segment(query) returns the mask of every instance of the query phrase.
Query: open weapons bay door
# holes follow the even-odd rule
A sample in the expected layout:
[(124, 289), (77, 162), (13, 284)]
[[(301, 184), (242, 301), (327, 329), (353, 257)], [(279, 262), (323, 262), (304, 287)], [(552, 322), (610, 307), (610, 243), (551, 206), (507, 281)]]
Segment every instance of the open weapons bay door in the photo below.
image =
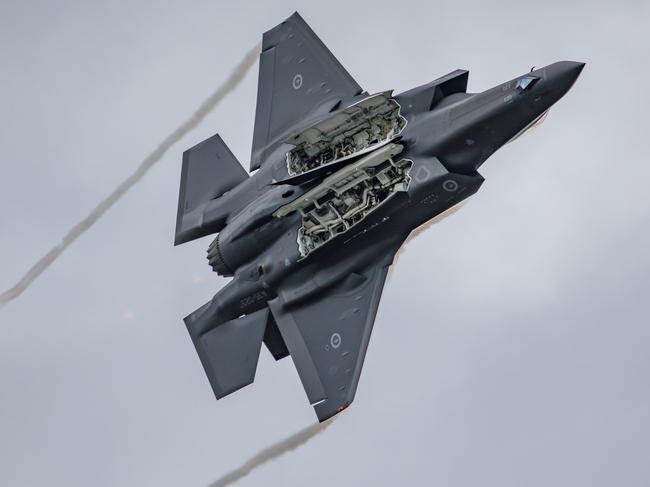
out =
[(341, 100), (350, 98), (362, 92), (361, 88), (305, 22), (297, 12), (274, 28), (264, 33), (259, 72), (257, 102), (250, 170), (258, 169), (268, 154), (284, 140), (289, 129), (320, 108), (326, 113), (336, 106)]

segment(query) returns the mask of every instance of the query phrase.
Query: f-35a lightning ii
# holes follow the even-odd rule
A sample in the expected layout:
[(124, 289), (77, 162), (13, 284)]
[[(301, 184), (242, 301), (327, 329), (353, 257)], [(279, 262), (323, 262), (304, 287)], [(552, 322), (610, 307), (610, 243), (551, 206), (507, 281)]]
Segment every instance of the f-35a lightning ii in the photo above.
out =
[(389, 91), (370, 95), (361, 88), (297, 13), (263, 35), (251, 161), (249, 175), (217, 134), (184, 152), (175, 237), (176, 245), (218, 232), (207, 253), (208, 262), (220, 276), (234, 277), (212, 300), (186, 317), (185, 322), (216, 397), (221, 398), (253, 382), (262, 341), (276, 360), (291, 355), (308, 397), (321, 422), (338, 413), (353, 401), (386, 276), (396, 252), (415, 228), (445, 214), (477, 191), (485, 179), (476, 171), (495, 151), (541, 121), (551, 106), (570, 89), (585, 64), (563, 61), (532, 71), (480, 93), (467, 93), (468, 71), (459, 70), (395, 96)]

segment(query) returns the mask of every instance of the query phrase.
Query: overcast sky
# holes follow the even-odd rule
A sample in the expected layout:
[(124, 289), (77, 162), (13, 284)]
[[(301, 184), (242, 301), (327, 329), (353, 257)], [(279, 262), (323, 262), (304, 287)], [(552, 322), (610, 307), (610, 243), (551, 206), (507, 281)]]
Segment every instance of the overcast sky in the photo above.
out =
[[(556, 60), (586, 61), (582, 76), (541, 127), (499, 151), (480, 169), (486, 180), (480, 192), (459, 212), (407, 244), (386, 287), (354, 404), (326, 431), (304, 447), (242, 479), (239, 486), (432, 485), (460, 487), (647, 486), (650, 479), (650, 218), (647, 91), (650, 74), (650, 4), (646, 1), (436, 1), (256, 2), (1, 0), (0, 9), (0, 290), (8, 288), (106, 195), (219, 84), (262, 35), (297, 9), (366, 91), (406, 90), (460, 67), (470, 70), (469, 91), (479, 91)], [(216, 402), (181, 319), (206, 301), (227, 281), (213, 274), (204, 257), (210, 237), (177, 248), (172, 247), (182, 151), (218, 131), (247, 168), (252, 134), (257, 78), (255, 67), (236, 91), (157, 165), (151, 173), (21, 296), (0, 310), (0, 484), (10, 486), (205, 486), (265, 446), (316, 421), (290, 358), (276, 363), (263, 348), (254, 385)]]

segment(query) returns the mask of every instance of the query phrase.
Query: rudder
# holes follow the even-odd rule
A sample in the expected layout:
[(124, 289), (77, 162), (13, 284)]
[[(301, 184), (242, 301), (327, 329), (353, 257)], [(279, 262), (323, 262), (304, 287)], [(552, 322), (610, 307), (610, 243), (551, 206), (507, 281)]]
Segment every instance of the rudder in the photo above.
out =
[(188, 218), (189, 222), (184, 224), (184, 217), (248, 179), (249, 176), (218, 134), (217, 134), (192, 147), (183, 153), (183, 158), (175, 234), (175, 246), (196, 238), (191, 231), (197, 218)]

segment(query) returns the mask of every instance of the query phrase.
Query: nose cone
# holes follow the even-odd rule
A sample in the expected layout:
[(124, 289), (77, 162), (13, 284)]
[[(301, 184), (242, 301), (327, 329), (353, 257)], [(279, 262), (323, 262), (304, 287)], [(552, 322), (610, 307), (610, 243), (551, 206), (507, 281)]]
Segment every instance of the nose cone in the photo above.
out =
[(573, 67), (574, 71), (576, 71), (576, 79), (581, 72), (585, 65), (585, 63), (583, 62), (567, 61), (567, 63), (571, 64)]
[(558, 96), (558, 98), (563, 96), (573, 85), (585, 66), (586, 63), (570, 61), (561, 61), (548, 66), (545, 71), (547, 80), (551, 83)]
[(558, 63), (558, 67), (559, 75), (565, 82), (569, 83), (569, 87), (573, 84), (583, 70), (585, 63), (580, 62), (568, 61), (563, 61)]

